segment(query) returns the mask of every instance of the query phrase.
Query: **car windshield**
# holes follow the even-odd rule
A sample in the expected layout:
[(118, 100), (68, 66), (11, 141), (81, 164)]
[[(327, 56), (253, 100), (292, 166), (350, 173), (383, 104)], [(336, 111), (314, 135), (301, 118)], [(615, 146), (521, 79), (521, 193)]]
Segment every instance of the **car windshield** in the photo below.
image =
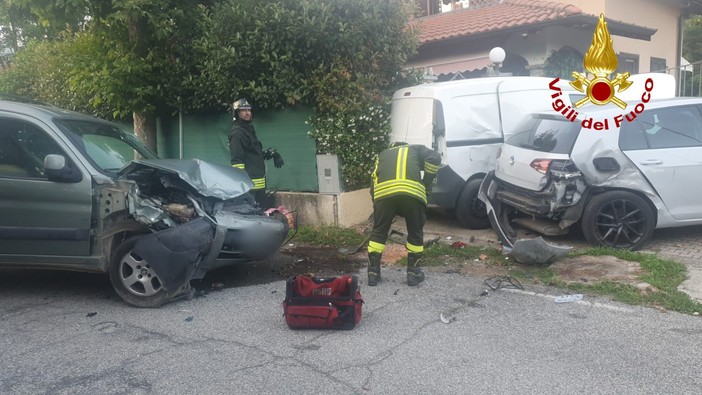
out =
[(562, 154), (569, 154), (574, 144), (580, 130), (580, 124), (571, 122), (565, 119), (536, 118), (527, 130), (516, 134), (509, 138), (506, 142), (507, 144), (537, 151)]
[(98, 170), (109, 174), (113, 174), (133, 160), (152, 159), (158, 159), (157, 155), (150, 150), (133, 135), (122, 130), (115, 125), (96, 121), (59, 119), (55, 121), (59, 126), (77, 145), (83, 151)]

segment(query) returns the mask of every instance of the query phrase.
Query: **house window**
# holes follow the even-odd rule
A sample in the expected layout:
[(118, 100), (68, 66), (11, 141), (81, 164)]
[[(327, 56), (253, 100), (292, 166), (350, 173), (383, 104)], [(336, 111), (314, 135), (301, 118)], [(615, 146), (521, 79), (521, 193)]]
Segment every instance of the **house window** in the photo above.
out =
[(621, 73), (628, 72), (631, 74), (639, 74), (639, 55), (635, 54), (621, 53), (618, 56), (618, 61), (619, 63), (617, 72)]
[(666, 59), (662, 58), (651, 57), (650, 60), (650, 71), (652, 72), (656, 72), (665, 73), (665, 71), (667, 67), (666, 63)]

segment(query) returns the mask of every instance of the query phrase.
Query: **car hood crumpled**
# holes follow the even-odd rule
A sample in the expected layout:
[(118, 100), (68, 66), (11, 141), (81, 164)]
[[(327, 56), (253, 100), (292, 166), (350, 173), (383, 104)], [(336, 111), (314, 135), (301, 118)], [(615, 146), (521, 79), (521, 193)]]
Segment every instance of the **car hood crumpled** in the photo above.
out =
[(118, 176), (126, 176), (149, 169), (153, 169), (174, 174), (205, 197), (212, 197), (226, 200), (238, 197), (249, 191), (254, 186), (246, 172), (240, 169), (208, 162), (197, 159), (188, 160), (178, 159), (156, 159), (154, 160), (135, 160), (129, 163), (118, 172)]

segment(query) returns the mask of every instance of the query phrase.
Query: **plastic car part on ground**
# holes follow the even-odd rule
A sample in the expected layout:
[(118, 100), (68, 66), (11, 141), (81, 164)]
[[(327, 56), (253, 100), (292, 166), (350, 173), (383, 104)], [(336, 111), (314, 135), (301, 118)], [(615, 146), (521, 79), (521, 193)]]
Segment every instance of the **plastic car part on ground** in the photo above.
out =
[(534, 239), (518, 239), (512, 247), (504, 246), (503, 254), (513, 257), (517, 262), (525, 264), (549, 264), (566, 255), (573, 248), (568, 246), (558, 246), (547, 242), (540, 236)]
[(541, 237), (534, 239), (521, 239), (517, 240), (512, 234), (511, 230), (505, 228), (505, 224), (500, 223), (502, 216), (496, 212), (489, 190), (492, 185), (492, 181), (494, 177), (494, 172), (490, 172), (485, 178), (479, 190), (479, 197), (485, 204), (491, 224), (499, 239), (503, 246), (505, 254), (513, 257), (517, 262), (525, 264), (549, 264), (568, 253), (573, 248), (566, 246), (558, 246), (548, 243)]

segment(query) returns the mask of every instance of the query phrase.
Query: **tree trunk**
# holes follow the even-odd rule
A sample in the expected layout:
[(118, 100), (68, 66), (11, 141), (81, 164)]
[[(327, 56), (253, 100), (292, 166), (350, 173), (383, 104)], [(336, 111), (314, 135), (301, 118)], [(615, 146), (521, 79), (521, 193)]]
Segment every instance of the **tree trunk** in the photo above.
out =
[[(157, 152), (156, 118), (153, 110), (148, 110), (134, 109), (133, 113), (134, 127), (134, 131), (137, 137), (149, 148), (155, 152)], [(132, 51), (140, 58), (145, 58), (148, 52), (145, 39), (146, 31), (146, 20), (135, 9), (128, 11), (127, 26), (129, 41), (132, 45)]]
[(157, 142), (156, 117), (154, 111), (133, 112), (134, 128), (135, 135), (149, 148), (153, 151), (157, 153)]

